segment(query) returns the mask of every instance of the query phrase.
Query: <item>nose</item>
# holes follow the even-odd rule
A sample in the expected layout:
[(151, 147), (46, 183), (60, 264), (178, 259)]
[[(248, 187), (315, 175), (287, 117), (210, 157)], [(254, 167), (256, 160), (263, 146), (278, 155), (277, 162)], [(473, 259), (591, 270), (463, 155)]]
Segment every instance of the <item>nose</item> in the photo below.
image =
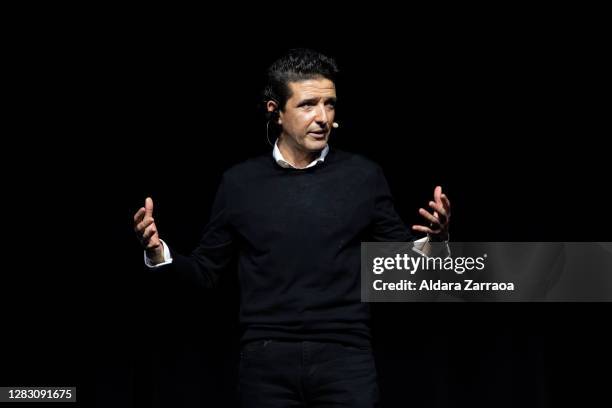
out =
[(326, 111), (325, 106), (321, 105), (318, 105), (317, 108), (316, 117), (315, 115), (315, 120), (319, 125), (323, 127), (327, 126), (328, 120), (328, 115)]

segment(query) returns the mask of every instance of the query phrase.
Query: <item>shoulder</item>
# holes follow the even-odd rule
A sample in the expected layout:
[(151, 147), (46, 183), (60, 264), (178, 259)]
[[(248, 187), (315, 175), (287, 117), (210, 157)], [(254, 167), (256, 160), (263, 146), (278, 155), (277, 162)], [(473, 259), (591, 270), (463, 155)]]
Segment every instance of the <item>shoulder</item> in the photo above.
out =
[(223, 173), (223, 181), (230, 183), (245, 183), (252, 179), (264, 176), (273, 169), (272, 162), (271, 153), (267, 154), (264, 154), (254, 157), (248, 159), (233, 165)]

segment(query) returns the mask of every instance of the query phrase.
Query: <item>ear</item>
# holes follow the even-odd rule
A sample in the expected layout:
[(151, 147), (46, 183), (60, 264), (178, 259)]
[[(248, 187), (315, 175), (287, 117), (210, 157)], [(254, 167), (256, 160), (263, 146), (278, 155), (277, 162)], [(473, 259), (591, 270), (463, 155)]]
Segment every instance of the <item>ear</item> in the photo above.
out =
[(277, 102), (273, 100), (269, 100), (266, 104), (266, 107), (267, 111), (271, 113), (277, 111), (279, 115), (278, 120), (278, 124), (281, 124), (279, 108), (278, 110), (278, 104)]
[(266, 104), (266, 108), (268, 112), (272, 112), (278, 109), (278, 105), (275, 101), (271, 100), (269, 100)]

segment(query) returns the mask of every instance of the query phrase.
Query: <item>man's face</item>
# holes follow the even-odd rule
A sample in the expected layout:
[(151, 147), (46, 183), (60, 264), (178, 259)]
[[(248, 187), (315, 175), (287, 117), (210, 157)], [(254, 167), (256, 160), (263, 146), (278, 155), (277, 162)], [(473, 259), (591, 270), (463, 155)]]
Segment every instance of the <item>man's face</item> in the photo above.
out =
[(326, 146), (335, 116), (336, 92), (334, 83), (328, 79), (320, 78), (288, 83), (292, 95), (287, 101), (284, 109), (280, 111), (279, 117), (282, 128), (282, 137), (292, 148), (303, 151), (310, 152), (320, 151)]

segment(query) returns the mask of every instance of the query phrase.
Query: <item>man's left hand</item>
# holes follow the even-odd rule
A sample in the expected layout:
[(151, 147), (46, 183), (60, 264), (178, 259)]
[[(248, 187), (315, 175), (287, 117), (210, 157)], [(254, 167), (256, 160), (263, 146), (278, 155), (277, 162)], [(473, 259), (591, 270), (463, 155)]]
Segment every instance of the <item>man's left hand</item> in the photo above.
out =
[(419, 214), (425, 218), (429, 222), (429, 226), (421, 225), (413, 225), (412, 229), (416, 231), (427, 233), (430, 240), (433, 241), (447, 241), (449, 236), (450, 208), (451, 208), (449, 199), (446, 195), (442, 193), (442, 188), (438, 185), (434, 190), (434, 201), (429, 201), (429, 206), (433, 210), (433, 214), (423, 208), (419, 208)]

